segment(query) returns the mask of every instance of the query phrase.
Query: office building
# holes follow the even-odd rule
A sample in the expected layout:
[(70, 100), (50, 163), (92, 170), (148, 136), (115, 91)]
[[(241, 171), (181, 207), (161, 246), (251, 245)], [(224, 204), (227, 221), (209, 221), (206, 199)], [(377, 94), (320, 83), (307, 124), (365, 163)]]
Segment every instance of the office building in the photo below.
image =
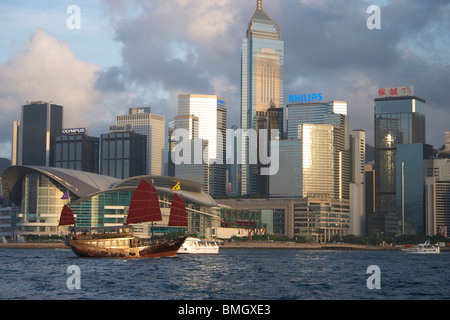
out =
[[(201, 156), (203, 155), (203, 161), (191, 161), (191, 165), (193, 169), (203, 171), (205, 175), (204, 180), (205, 191), (212, 195), (223, 195), (227, 193), (226, 160), (226, 140), (227, 110), (226, 99), (216, 95), (184, 94), (186, 95), (179, 95), (178, 104), (178, 115), (175, 119), (175, 129), (185, 129), (188, 135), (188, 139), (192, 140), (193, 157), (199, 155), (194, 155), (195, 151), (194, 147), (199, 145), (202, 151)], [(188, 178), (184, 175), (189, 170), (188, 165), (184, 165), (183, 169), (175, 167), (175, 176)]]
[(379, 225), (371, 224), (372, 233), (380, 236), (391, 237), (397, 235), (399, 214), (396, 201), (397, 183), (396, 179), (397, 175), (396, 158), (397, 146), (401, 144), (426, 143), (425, 118), (425, 100), (415, 96), (412, 87), (395, 88), (379, 89), (378, 96), (374, 101), (375, 105), (375, 164), (376, 180), (375, 184), (376, 188), (375, 193), (375, 212), (373, 216)]
[[(282, 137), (283, 127), (276, 128), (272, 125), (281, 122), (284, 103), (284, 43), (281, 39), (281, 28), (263, 9), (262, 0), (258, 0), (256, 10), (248, 25), (247, 36), (242, 42), (241, 71), (241, 127), (244, 132), (258, 129), (257, 124), (272, 123), (271, 129), (279, 130)], [(242, 157), (240, 169), (241, 195), (251, 195), (257, 193), (257, 176), (261, 176), (261, 168), (259, 163), (251, 163), (251, 153), (257, 152), (256, 148), (251, 150), (250, 142), (246, 135), (242, 135)], [(261, 119), (269, 116), (268, 109), (277, 114), (275, 121), (265, 121)], [(267, 182), (261, 182), (264, 188), (258, 193), (267, 193)]]
[(426, 184), (425, 198), (426, 208), (426, 218), (425, 220), (426, 236), (432, 236), (439, 234), (449, 239), (450, 235), (450, 180), (441, 181), (436, 177), (426, 177)]
[(433, 150), (432, 146), (420, 143), (421, 144), (401, 144), (397, 146), (396, 159), (396, 196), (397, 212), (399, 212), (400, 232), (402, 234), (425, 235), (425, 175), (427, 171), (427, 166), (430, 162), (425, 160), (431, 159), (433, 154)]
[(147, 168), (146, 163), (147, 154), (146, 150), (147, 146), (147, 136), (130, 131), (132, 126), (128, 125), (129, 126), (110, 126), (110, 133), (101, 135), (101, 149), (100, 156), (101, 166), (100, 170), (102, 175), (114, 177), (121, 179), (126, 179), (135, 176), (146, 175)]
[(35, 101), (29, 102), (22, 106), (20, 122), (13, 122), (12, 143), (12, 155), (13, 165), (23, 165), (54, 166), (54, 147), (55, 137), (61, 135), (63, 114), (63, 107), (52, 102)]
[(132, 130), (136, 133), (144, 135), (147, 137), (146, 156), (146, 174), (159, 175), (164, 175), (165, 136), (165, 117), (158, 115), (152, 113), (150, 106), (145, 108), (129, 108), (129, 115), (124, 115), (116, 116), (116, 126), (125, 126), (130, 125)]
[(450, 238), (450, 159), (433, 159), (426, 161), (427, 174), (426, 175), (426, 197), (425, 201), (426, 205), (426, 233), (428, 236), (432, 236), (436, 234), (440, 234)]
[(297, 140), (283, 140), (279, 141), (280, 151), (279, 168), (277, 173), (270, 178), (270, 193), (271, 197), (301, 197), (305, 198), (309, 197), (316, 198), (341, 198), (340, 194), (342, 190), (340, 180), (335, 179), (335, 170), (340, 170), (339, 164), (336, 164), (332, 155), (334, 147), (334, 126), (321, 124), (302, 124), (298, 126), (299, 135)]
[(374, 165), (372, 164), (366, 164), (365, 167), (365, 202), (366, 224), (366, 231), (367, 233), (368, 221), (370, 216), (374, 214), (375, 210), (375, 174)]
[(366, 171), (365, 168), (365, 131), (361, 130), (353, 130), (350, 134), (351, 157), (350, 166), (351, 170), (350, 189), (350, 225), (349, 234), (360, 236), (365, 236), (366, 230), (366, 218), (365, 191), (366, 193), (365, 184)]
[(80, 128), (76, 129), (64, 129), (61, 136), (55, 137), (55, 167), (77, 170), (87, 172), (98, 173), (99, 169), (99, 138), (88, 136), (84, 128)]
[[(334, 190), (332, 198), (349, 200), (350, 166), (350, 149), (349, 118), (347, 112), (347, 102), (343, 101), (332, 101), (325, 103), (303, 103), (289, 104), (287, 107), (287, 139), (300, 139), (300, 135), (299, 125), (310, 124), (320, 124), (333, 126), (333, 140), (332, 145), (327, 147), (326, 156), (329, 158), (333, 165), (333, 170), (331, 171), (334, 175), (333, 180)], [(309, 143), (313, 143), (307, 133), (303, 132), (304, 138)]]

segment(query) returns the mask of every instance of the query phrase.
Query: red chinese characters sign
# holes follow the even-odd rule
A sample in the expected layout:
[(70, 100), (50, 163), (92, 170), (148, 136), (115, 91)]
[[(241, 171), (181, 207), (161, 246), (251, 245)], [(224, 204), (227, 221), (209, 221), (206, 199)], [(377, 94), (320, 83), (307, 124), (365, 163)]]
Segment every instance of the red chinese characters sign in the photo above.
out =
[(409, 86), (411, 87), (400, 87), (386, 88), (382, 88), (378, 90), (378, 94), (377, 94), (379, 98), (389, 97), (404, 96), (412, 96), (414, 93), (414, 87)]

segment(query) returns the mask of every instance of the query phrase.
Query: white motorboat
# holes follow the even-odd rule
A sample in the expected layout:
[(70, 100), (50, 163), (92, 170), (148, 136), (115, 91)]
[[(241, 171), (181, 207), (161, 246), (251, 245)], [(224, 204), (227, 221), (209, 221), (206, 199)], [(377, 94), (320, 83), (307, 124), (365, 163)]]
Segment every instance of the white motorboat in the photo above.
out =
[(219, 245), (214, 241), (203, 241), (197, 238), (188, 237), (178, 251), (178, 254), (187, 254), (210, 255), (214, 255), (219, 253)]
[(427, 254), (431, 253), (433, 254), (440, 253), (440, 248), (438, 244), (434, 245), (430, 244), (430, 241), (426, 241), (425, 243), (418, 244), (416, 247), (412, 248), (403, 249), (402, 251), (404, 251), (408, 253), (412, 253)]

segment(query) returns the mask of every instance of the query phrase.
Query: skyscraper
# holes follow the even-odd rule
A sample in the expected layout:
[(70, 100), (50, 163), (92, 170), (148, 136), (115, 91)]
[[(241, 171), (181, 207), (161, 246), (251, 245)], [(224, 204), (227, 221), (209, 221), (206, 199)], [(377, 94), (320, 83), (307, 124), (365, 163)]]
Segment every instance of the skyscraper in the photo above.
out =
[(365, 132), (362, 130), (353, 130), (350, 134), (351, 156), (350, 166), (351, 170), (350, 178), (350, 227), (349, 234), (360, 236), (365, 236), (366, 231), (365, 212), (365, 143), (366, 145)]
[(121, 179), (126, 179), (130, 177), (144, 175), (146, 174), (146, 155), (147, 139), (145, 135), (136, 133), (131, 129), (131, 125), (123, 127), (117, 126), (110, 126), (109, 134), (101, 134), (101, 149), (100, 153), (101, 165), (101, 174), (107, 176), (115, 177)]
[(272, 197), (290, 197), (313, 198), (323, 198), (338, 199), (337, 195), (341, 189), (340, 181), (335, 180), (335, 170), (339, 170), (339, 167), (335, 165), (333, 154), (335, 136), (335, 129), (333, 125), (319, 124), (300, 124), (298, 127), (298, 139), (283, 140), (279, 141), (281, 155), (277, 174), (273, 175), (270, 180), (270, 193)]
[[(335, 186), (332, 198), (337, 199), (349, 199), (350, 167), (350, 149), (349, 126), (349, 120), (346, 101), (332, 101), (325, 103), (301, 103), (291, 104), (287, 106), (287, 137), (289, 140), (294, 139), (300, 139), (300, 135), (299, 125), (308, 124), (320, 124), (333, 126), (333, 142), (331, 147), (328, 151), (328, 157), (332, 158), (333, 168), (331, 172), (334, 174), (333, 183)], [(307, 138), (311, 141), (307, 143), (313, 143), (312, 138)]]
[[(284, 82), (283, 78), (284, 66), (284, 43), (281, 39), (281, 28), (263, 9), (262, 0), (258, 0), (256, 10), (248, 25), (247, 36), (242, 42), (241, 81), (241, 127), (244, 132), (262, 129), (258, 124), (276, 123), (282, 125), (283, 117)], [(241, 168), (241, 195), (257, 193), (257, 179), (260, 169), (260, 165), (250, 163), (250, 152), (257, 152), (249, 149), (250, 145), (247, 136), (243, 135)], [(277, 121), (264, 121), (263, 118), (269, 118), (268, 109), (272, 115), (276, 114)], [(266, 187), (258, 192), (263, 194), (268, 192)], [(277, 128), (272, 125), (270, 129), (278, 129), (283, 133), (283, 128)], [(267, 186), (268, 183), (263, 182), (258, 184)]]
[(13, 123), (13, 164), (24, 165), (44, 166), (49, 167), (54, 165), (54, 143), (55, 137), (61, 135), (63, 111), (63, 107), (52, 102), (34, 101), (36, 102), (28, 102), (22, 106), (22, 112), (20, 125), (17, 121)]
[(428, 160), (432, 159), (433, 147), (426, 144), (418, 143), (416, 144), (400, 144), (397, 146), (396, 157), (396, 195), (397, 211), (399, 212), (400, 234), (406, 234), (425, 235), (425, 178), (425, 173), (432, 162)]
[(64, 129), (62, 135), (55, 138), (55, 167), (77, 170), (86, 172), (99, 173), (99, 137), (92, 137), (87, 135), (84, 128), (79, 128), (82, 130), (76, 129)]
[(396, 204), (396, 160), (397, 145), (401, 144), (420, 143), (426, 143), (425, 118), (425, 100), (413, 95), (413, 87), (394, 88), (380, 89), (378, 93), (378, 98), (375, 98), (375, 171), (375, 213), (372, 222), (370, 226), (372, 233), (387, 236), (395, 236), (398, 231), (398, 224), (399, 214)]
[(165, 142), (165, 117), (151, 113), (151, 108), (148, 107), (144, 108), (129, 108), (129, 115), (121, 115), (116, 117), (116, 126), (122, 126), (131, 125), (132, 129), (137, 133), (147, 136), (146, 174), (151, 175), (157, 175), (161, 176), (164, 175), (164, 164)]
[[(183, 129), (187, 130), (190, 140), (200, 139), (199, 143), (202, 147), (203, 163), (195, 163), (187, 166), (183, 165), (183, 172), (191, 171), (194, 167), (206, 174), (204, 181), (205, 192), (213, 195), (226, 194), (226, 140), (227, 110), (226, 99), (216, 95), (184, 94), (186, 95), (179, 95), (178, 115), (175, 119), (175, 129)], [(180, 176), (180, 170), (175, 167), (175, 176), (182, 178), (188, 178), (185, 176)], [(206, 170), (203, 169), (206, 164)], [(192, 146), (196, 145), (193, 142)]]

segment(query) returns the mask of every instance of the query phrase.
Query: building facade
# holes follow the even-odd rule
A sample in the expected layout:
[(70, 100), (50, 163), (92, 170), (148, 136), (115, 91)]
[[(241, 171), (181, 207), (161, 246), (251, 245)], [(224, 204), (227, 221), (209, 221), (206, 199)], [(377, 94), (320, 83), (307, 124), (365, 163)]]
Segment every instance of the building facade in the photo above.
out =
[[(349, 121), (346, 101), (333, 101), (325, 103), (305, 103), (291, 104), (287, 106), (287, 140), (298, 139), (303, 141), (305, 150), (303, 157), (316, 157), (328, 162), (327, 165), (331, 165), (334, 167), (326, 175), (333, 174), (333, 179), (332, 186), (334, 191), (331, 197), (337, 199), (349, 199), (350, 167), (350, 144)], [(320, 132), (324, 133), (324, 129), (320, 125), (333, 126), (332, 141), (328, 143), (320, 142), (311, 136), (314, 132)], [(310, 162), (306, 162), (303, 166), (308, 166)], [(315, 130), (313, 125), (318, 125)], [(307, 129), (303, 132), (301, 128)]]
[[(196, 139), (200, 143), (202, 147), (200, 156), (204, 155), (202, 161), (194, 161), (195, 170), (205, 167), (204, 173), (205, 187), (205, 191), (212, 195), (224, 195), (227, 193), (226, 148), (227, 107), (226, 98), (214, 95), (185, 94), (187, 95), (179, 95), (178, 102), (178, 115), (175, 119), (175, 129), (184, 129), (187, 133), (190, 140), (194, 148)], [(175, 175), (180, 178), (187, 177), (175, 166)], [(192, 156), (199, 156), (199, 152), (192, 148)], [(183, 170), (189, 170), (188, 165), (184, 165)]]
[[(397, 225), (390, 220), (400, 217), (397, 210), (396, 195), (397, 188), (396, 183), (397, 172), (396, 161), (397, 146), (401, 144), (422, 143), (426, 143), (425, 111), (426, 101), (413, 95), (413, 88), (391, 88), (389, 89), (380, 89), (378, 97), (374, 99), (375, 105), (375, 164), (376, 180), (375, 184), (376, 188), (375, 193), (375, 215), (380, 216), (376, 220), (382, 223), (386, 220), (386, 225), (370, 225), (380, 236), (383, 234), (388, 237), (395, 236), (399, 230), (391, 227)], [(385, 219), (386, 214), (391, 218)]]
[(426, 189), (425, 193), (426, 211), (425, 227), (427, 236), (433, 236), (437, 234), (443, 235), (445, 237), (450, 237), (450, 180), (444, 181), (439, 181), (439, 179), (435, 177), (426, 177)]
[(35, 101), (29, 102), (22, 106), (20, 122), (13, 122), (12, 151), (12, 155), (13, 165), (27, 165), (54, 166), (54, 149), (55, 137), (61, 135), (63, 115), (63, 107), (52, 102)]
[(350, 225), (349, 234), (360, 236), (366, 236), (366, 208), (365, 199), (366, 195), (365, 182), (366, 175), (365, 166), (365, 149), (366, 141), (365, 136), (365, 131), (361, 130), (353, 130), (350, 134), (351, 156), (350, 166), (351, 170), (350, 189)]
[(230, 207), (236, 210), (261, 210), (262, 216), (261, 222), (266, 225), (267, 233), (284, 235), (292, 239), (304, 238), (316, 242), (328, 242), (337, 237), (342, 237), (348, 233), (350, 220), (349, 211), (349, 201), (325, 198), (292, 198), (272, 199), (261, 199), (217, 200), (220, 205)]
[[(262, 0), (257, 0), (257, 9), (249, 23), (246, 38), (242, 41), (241, 74), (241, 127), (244, 132), (252, 129), (257, 130), (257, 123), (265, 123), (262, 118), (267, 117), (266, 113), (271, 109), (277, 114), (278, 119), (282, 119), (279, 115), (284, 107), (284, 43), (281, 39), (281, 28), (263, 9)], [(240, 172), (241, 195), (257, 194), (257, 176), (261, 174), (259, 164), (250, 162), (251, 154), (254, 150), (250, 150), (250, 142), (246, 135), (243, 135)], [(267, 194), (267, 188), (259, 191)], [(280, 130), (282, 136), (283, 128), (271, 128)]]
[(146, 147), (147, 149), (147, 137), (144, 135), (138, 134), (123, 127), (110, 126), (110, 133), (101, 135), (101, 149), (100, 156), (101, 166), (100, 171), (102, 175), (115, 177), (120, 179), (124, 179), (135, 176), (145, 175), (147, 170), (146, 162), (147, 156)]
[(146, 175), (164, 175), (165, 139), (165, 117), (159, 115), (153, 114), (150, 107), (145, 108), (129, 108), (129, 115), (124, 115), (116, 116), (116, 126), (124, 126), (131, 125), (131, 129), (135, 132), (147, 136), (146, 157)]
[(403, 234), (425, 235), (425, 182), (427, 167), (430, 162), (425, 160), (432, 159), (433, 151), (433, 146), (421, 143), (419, 144), (402, 144), (397, 146), (396, 159), (396, 193), (397, 213), (399, 211), (400, 233)]
[(55, 167), (77, 170), (88, 172), (97, 173), (99, 172), (99, 138), (86, 135), (85, 132), (73, 134), (74, 133), (64, 133), (72, 131), (70, 130), (63, 131), (63, 135), (55, 137)]

